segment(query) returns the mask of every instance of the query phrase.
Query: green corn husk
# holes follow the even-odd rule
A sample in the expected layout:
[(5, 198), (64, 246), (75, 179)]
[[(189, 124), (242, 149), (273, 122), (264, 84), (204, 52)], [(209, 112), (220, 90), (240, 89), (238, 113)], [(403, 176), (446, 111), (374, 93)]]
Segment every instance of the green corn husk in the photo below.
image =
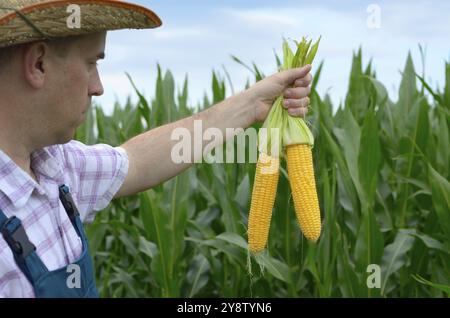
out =
[(284, 110), (282, 105), (283, 97), (279, 96), (276, 100), (269, 113), (264, 123), (258, 134), (258, 148), (259, 152), (265, 153), (273, 157), (279, 157), (282, 151), (283, 141), (282, 134), (284, 130), (283, 128), (284, 118)]
[[(283, 100), (283, 96), (279, 96), (274, 103), (262, 127), (267, 129), (259, 130), (258, 139), (259, 151), (274, 157), (280, 157), (284, 155), (283, 150), (286, 146), (294, 144), (309, 144), (312, 148), (314, 144), (314, 139), (312, 133), (303, 119), (290, 116), (282, 104)], [(283, 59), (282, 70), (300, 67), (312, 63), (317, 52), (319, 44), (321, 37), (311, 46), (313, 40), (307, 41), (304, 37), (301, 42), (295, 41), (297, 47), (295, 55), (284, 38), (283, 40)]]

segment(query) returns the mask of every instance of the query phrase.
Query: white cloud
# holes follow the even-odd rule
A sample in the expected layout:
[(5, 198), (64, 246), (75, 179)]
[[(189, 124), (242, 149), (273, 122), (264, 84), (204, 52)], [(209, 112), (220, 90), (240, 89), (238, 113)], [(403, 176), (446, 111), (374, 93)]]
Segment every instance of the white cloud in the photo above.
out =
[(269, 9), (261, 9), (245, 10), (239, 9), (225, 8), (220, 10), (223, 14), (231, 18), (236, 19), (239, 25), (248, 25), (254, 27), (261, 27), (265, 31), (269, 30), (274, 27), (279, 28), (298, 28), (301, 24), (301, 19), (297, 17), (290, 16), (286, 10), (278, 10), (274, 11)]
[(391, 1), (380, 5), (382, 18), (382, 27), (392, 35), (408, 40), (417, 41), (427, 40), (440, 38), (448, 42), (448, 35), (450, 31), (450, 23), (445, 23), (448, 19), (447, 14), (450, 10), (450, 3), (446, 1), (421, 1), (404, 3)]
[(187, 40), (191, 40), (194, 38), (203, 38), (209, 35), (208, 30), (204, 29), (196, 28), (181, 27), (177, 28), (178, 27), (172, 27), (174, 28), (157, 29), (152, 33), (153, 37), (158, 40), (176, 40), (180, 39)]

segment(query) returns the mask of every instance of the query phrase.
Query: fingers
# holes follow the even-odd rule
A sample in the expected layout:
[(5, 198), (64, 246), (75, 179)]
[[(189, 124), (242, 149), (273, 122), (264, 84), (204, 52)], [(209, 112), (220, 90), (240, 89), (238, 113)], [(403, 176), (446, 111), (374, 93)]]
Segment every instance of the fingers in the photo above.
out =
[(297, 117), (305, 117), (308, 111), (308, 108), (310, 104), (310, 100), (308, 96), (300, 99), (285, 99), (283, 102), (283, 107), (287, 109), (288, 113), (292, 116)]
[(308, 111), (308, 108), (304, 107), (301, 107), (297, 108), (289, 108), (288, 111), (289, 115), (293, 116), (294, 117), (305, 117)]
[(297, 79), (294, 84), (295, 87), (306, 87), (310, 85), (313, 79), (313, 77), (311, 73), (309, 73), (303, 78)]
[(287, 99), (300, 99), (306, 97), (310, 94), (311, 90), (311, 87), (309, 86), (305, 86), (307, 87), (298, 87), (286, 89), (284, 92), (284, 98)]
[(305, 117), (308, 111), (308, 108), (310, 104), (310, 100), (308, 96), (311, 92), (311, 84), (314, 77), (310, 74), (311, 66), (306, 64), (306, 66), (287, 71), (283, 74), (286, 75), (285, 80), (290, 83), (290, 87), (286, 88), (283, 93), (283, 107), (286, 108), (289, 114), (294, 117)]
[(277, 74), (278, 78), (279, 76), (286, 86), (290, 85), (295, 81), (298, 79), (303, 79), (311, 70), (311, 65), (305, 65), (305, 66), (288, 70), (282, 72)]
[(283, 107), (288, 108), (306, 108), (310, 105), (310, 101), (309, 97), (303, 97), (305, 98), (297, 99), (285, 99), (283, 102)]

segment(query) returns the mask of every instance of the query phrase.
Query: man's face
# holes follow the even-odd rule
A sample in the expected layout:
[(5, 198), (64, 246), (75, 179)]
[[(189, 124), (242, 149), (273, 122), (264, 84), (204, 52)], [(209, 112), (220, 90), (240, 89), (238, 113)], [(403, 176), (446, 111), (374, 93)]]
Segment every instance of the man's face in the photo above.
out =
[(83, 122), (86, 118), (86, 114), (91, 104), (92, 96), (99, 96), (103, 94), (103, 89), (97, 67), (97, 61), (104, 57), (105, 44), (106, 38), (106, 32), (99, 33), (83, 36), (71, 45), (67, 56), (63, 58), (54, 57), (49, 64), (46, 82), (47, 101), (47, 105), (44, 105), (49, 127), (53, 133), (57, 134), (58, 143), (64, 143), (69, 141), (73, 138), (75, 131)]

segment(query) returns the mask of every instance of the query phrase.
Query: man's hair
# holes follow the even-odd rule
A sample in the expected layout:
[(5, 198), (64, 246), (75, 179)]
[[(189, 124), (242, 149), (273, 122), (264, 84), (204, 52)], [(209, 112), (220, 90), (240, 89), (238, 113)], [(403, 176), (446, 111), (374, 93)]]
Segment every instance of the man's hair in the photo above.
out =
[(15, 53), (18, 49), (18, 46), (14, 46), (12, 47), (0, 48), (0, 72), (12, 59)]
[[(58, 57), (62, 58), (66, 58), (68, 54), (70, 48), (73, 43), (79, 39), (79, 36), (71, 36), (73, 37), (58, 38), (50, 39), (45, 41), (54, 51)], [(0, 48), (0, 74), (3, 69), (10, 63), (14, 56), (19, 50), (23, 46), (28, 44), (21, 44), (9, 47)]]

